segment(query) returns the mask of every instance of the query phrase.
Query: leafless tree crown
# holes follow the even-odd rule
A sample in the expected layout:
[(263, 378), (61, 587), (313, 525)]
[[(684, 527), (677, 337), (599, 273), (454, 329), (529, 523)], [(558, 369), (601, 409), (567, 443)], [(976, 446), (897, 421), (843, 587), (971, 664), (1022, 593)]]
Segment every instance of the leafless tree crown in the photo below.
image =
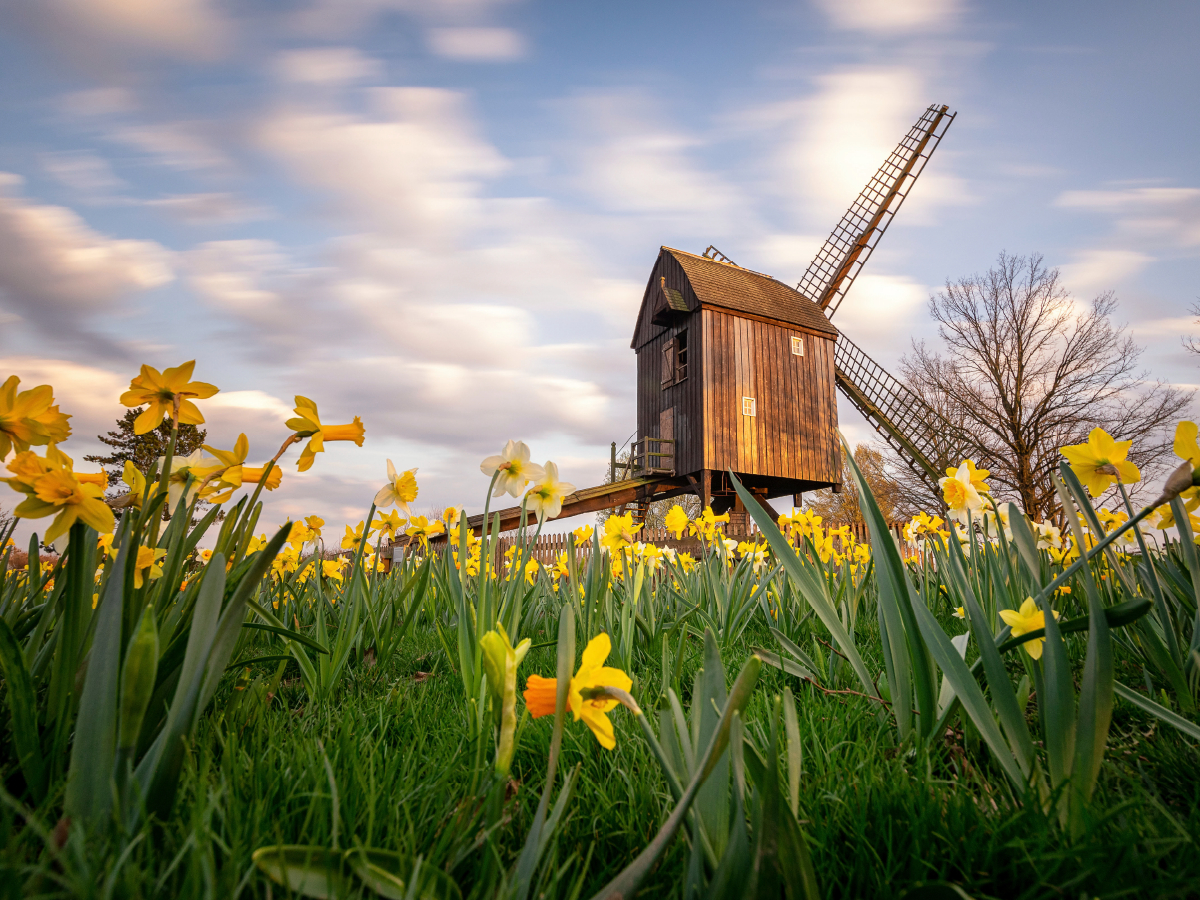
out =
[(1076, 302), (1060, 282), (1058, 270), (1046, 268), (1040, 255), (1016, 256), (1001, 253), (995, 266), (985, 273), (946, 283), (944, 290), (930, 298), (929, 307), (945, 346), (945, 356), (918, 342), (900, 364), (906, 383), (963, 430), (963, 441), (980, 466), (990, 469), (994, 496), (1016, 501), (1037, 520), (1055, 516), (1058, 507), (1050, 474), (1058, 468), (1060, 446), (1083, 442), (1092, 428), (1101, 426), (1118, 440), (1134, 440), (1130, 457), (1147, 475), (1161, 469), (1171, 441), (1171, 429), (1193, 396), (1161, 381), (1150, 381), (1138, 365), (1141, 350), (1123, 328), (1110, 321), (1118, 303), (1110, 291), (1085, 304)]

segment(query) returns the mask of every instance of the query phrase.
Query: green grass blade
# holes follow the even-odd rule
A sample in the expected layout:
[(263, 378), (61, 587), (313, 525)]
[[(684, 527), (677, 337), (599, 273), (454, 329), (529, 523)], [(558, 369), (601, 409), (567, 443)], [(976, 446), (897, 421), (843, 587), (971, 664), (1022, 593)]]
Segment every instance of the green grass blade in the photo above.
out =
[(10, 723), (20, 766), (31, 794), (38, 803), (44, 799), (46, 789), (44, 768), (38, 728), (36, 699), (32, 680), (20, 646), (7, 622), (0, 618), (0, 666), (3, 672), (11, 718)]
[(1114, 682), (1114, 690), (1117, 695), (1176, 728), (1181, 732), (1194, 740), (1200, 741), (1200, 726), (1181, 716), (1150, 698), (1134, 690), (1119, 682)]

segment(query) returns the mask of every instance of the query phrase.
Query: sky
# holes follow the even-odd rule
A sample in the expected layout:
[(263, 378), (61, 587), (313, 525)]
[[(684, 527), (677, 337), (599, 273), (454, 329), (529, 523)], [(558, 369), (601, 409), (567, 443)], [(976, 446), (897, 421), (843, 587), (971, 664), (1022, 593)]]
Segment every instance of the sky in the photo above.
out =
[[(315, 399), (326, 423), (364, 419), (365, 445), (331, 444), (308, 473), (295, 472), (295, 450), (262, 522), (317, 513), (333, 524), (362, 519), (391, 459), (399, 469), (419, 467), (417, 512), (452, 504), (480, 510), (487, 484), (478, 463), (514, 437), (580, 488), (601, 482), (611, 441), (624, 442), (635, 425), (633, 322), (660, 244), (700, 253), (711, 243), (736, 262), (793, 284), (860, 189), (926, 105), (945, 102), (958, 116), (834, 320), (864, 350), (893, 370), (915, 340), (938, 341), (927, 298), (948, 280), (987, 270), (999, 253), (1042, 253), (1081, 302), (1113, 290), (1150, 376), (1190, 388), (1200, 377), (1180, 338), (1200, 331), (1188, 309), (1200, 299), (1200, 123), (1195, 99), (1200, 82), (1198, 3), (970, 3), (963, 0), (864, 0), (556, 3), (488, 0), (0, 0), (0, 376), (51, 384), (75, 431), (63, 449), (82, 463), (123, 411), (117, 399), (143, 362), (161, 368), (196, 358), (195, 377), (222, 389), (202, 404), (211, 444), (226, 448), (246, 432), (253, 464), (267, 460), (283, 440), (296, 393)], [(843, 401), (841, 424), (852, 444), (874, 434)]]

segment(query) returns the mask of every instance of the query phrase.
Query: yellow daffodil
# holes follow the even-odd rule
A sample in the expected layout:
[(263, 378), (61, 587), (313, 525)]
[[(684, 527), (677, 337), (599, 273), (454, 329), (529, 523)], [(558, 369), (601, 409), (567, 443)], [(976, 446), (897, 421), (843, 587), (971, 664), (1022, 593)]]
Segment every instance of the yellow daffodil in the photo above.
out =
[(442, 511), (440, 518), (448, 533), (453, 532), (459, 522), (463, 510), (461, 507), (449, 506)]
[(551, 575), (556, 581), (562, 578), (568, 578), (570, 573), (568, 554), (564, 551), (559, 553), (551, 570)]
[(111, 532), (99, 535), (98, 540), (97, 550), (110, 559), (116, 557), (116, 551), (112, 545), (114, 538), (114, 534)]
[(54, 405), (53, 388), (49, 385), (42, 385), (17, 393), (20, 380), (16, 375), (9, 377), (0, 388), (0, 460), (5, 459), (14, 446), (19, 452), (35, 446), (64, 442), (70, 436), (69, 415), (59, 413), (58, 405)]
[(342, 539), (341, 543), (342, 549), (352, 550), (356, 549), (362, 540), (365, 521), (360, 521), (353, 529), (348, 525), (345, 526), (345, 534)]
[(668, 531), (674, 532), (677, 540), (682, 539), (682, 533), (688, 526), (690, 520), (686, 513), (680, 505), (674, 504), (667, 514), (664, 521), (665, 526)]
[(412, 515), (409, 504), (415, 500), (418, 494), (418, 487), (416, 479), (417, 468), (410, 469), (398, 474), (391, 459), (387, 459), (387, 469), (388, 483), (377, 492), (374, 502), (379, 509), (394, 505), (403, 510), (406, 516)]
[(516, 685), (517, 669), (530, 648), (532, 642), (527, 637), (515, 647), (498, 621), (495, 630), (487, 632), (479, 640), (485, 674), (492, 699), (492, 707), (497, 734), (496, 771), (503, 775), (509, 771), (515, 747), (514, 738), (517, 724), (516, 709)]
[(194, 360), (177, 367), (168, 368), (161, 372), (151, 366), (143, 365), (140, 374), (130, 381), (130, 389), (121, 395), (120, 401), (124, 406), (133, 408), (145, 405), (146, 409), (135, 419), (134, 434), (141, 435), (150, 432), (172, 415), (175, 402), (179, 399), (179, 423), (196, 425), (203, 424), (205, 419), (192, 399), (206, 399), (218, 393), (218, 388), (212, 384), (190, 381), (195, 365)]
[(309, 539), (314, 539), (322, 537), (322, 529), (325, 523), (324, 519), (316, 515), (305, 516), (305, 522), (313, 537)]
[(584, 525), (577, 528), (572, 531), (577, 546), (590, 543), (591, 542), (594, 530), (592, 526), (588, 525)]
[(430, 522), (426, 516), (416, 516), (409, 519), (409, 524), (405, 531), (411, 537), (417, 538), (422, 546), (427, 546), (429, 538), (444, 533), (444, 527), (440, 521)]
[(251, 554), (260, 551), (266, 546), (268, 542), (266, 534), (262, 534), (258, 536), (252, 536), (247, 545), (247, 554)]
[(643, 526), (641, 523), (634, 525), (632, 513), (627, 513), (622, 516), (610, 515), (604, 522), (604, 532), (601, 538), (601, 546), (613, 552), (617, 552), (634, 543), (636, 534)]
[(291, 528), (288, 535), (287, 542), (298, 549), (310, 541), (314, 540), (318, 536), (303, 522), (297, 522), (292, 524)]
[(524, 565), (524, 574), (526, 583), (533, 585), (536, 580), (537, 576), (540, 571), (540, 564), (537, 560), (531, 559)]
[(574, 492), (576, 486), (559, 480), (557, 465), (547, 460), (544, 467), (542, 476), (526, 494), (527, 509), (536, 514), (539, 521), (549, 518), (556, 518), (561, 512), (563, 501), (566, 496)]
[(966, 461), (949, 475), (940, 479), (939, 484), (943, 491), (943, 499), (946, 504), (950, 518), (965, 524), (971, 514), (979, 512), (982, 508), (982, 500), (972, 480), (973, 463)]
[(530, 462), (530, 449), (524, 442), (509, 440), (500, 454), (487, 457), (482, 461), (480, 468), (483, 474), (489, 477), (496, 476), (495, 487), (492, 495), (497, 498), (507, 492), (515, 498), (520, 496), (526, 485), (531, 481), (541, 479), (545, 473), (543, 467)]
[(706, 507), (700, 516), (689, 524), (689, 534), (697, 536), (706, 541), (714, 541), (717, 537), (717, 526), (729, 523), (729, 514), (725, 513), (719, 516), (714, 515), (711, 507)]
[(964, 607), (956, 607), (953, 613), (953, 616), (960, 619), (965, 619), (966, 614)]
[[(573, 713), (576, 723), (582, 718), (603, 748), (610, 750), (615, 748), (615, 733), (607, 714), (618, 705), (618, 701), (609, 699), (584, 699), (584, 690), (604, 687), (615, 687), (627, 692), (632, 688), (632, 681), (626, 673), (619, 669), (603, 666), (604, 662), (611, 650), (611, 642), (607, 634), (601, 633), (591, 640), (584, 651), (580, 668), (570, 680), (566, 708)], [(554, 713), (556, 704), (557, 679), (530, 675), (524, 695), (527, 709), (534, 718)]]
[(315, 402), (303, 396), (295, 395), (297, 417), (287, 420), (286, 426), (302, 438), (306, 437), (311, 438), (298, 459), (298, 471), (306, 471), (311, 467), (315, 458), (315, 454), (324, 451), (324, 441), (354, 441), (360, 448), (363, 444), (365, 430), (358, 415), (351, 424), (332, 426), (321, 425)]
[(1074, 473), (1094, 497), (1101, 495), (1119, 479), (1127, 484), (1139, 481), (1141, 476), (1137, 466), (1126, 458), (1133, 441), (1116, 441), (1100, 427), (1092, 429), (1087, 443), (1061, 447), (1060, 452), (1067, 460)]
[(48, 545), (67, 533), (76, 521), (83, 522), (102, 534), (114, 531), (114, 517), (112, 511), (103, 500), (103, 489), (94, 484), (81, 484), (72, 471), (70, 459), (52, 444), (48, 448), (46, 458), (39, 458), (31, 450), (18, 453), (8, 465), (9, 471), (14, 473), (14, 477), (4, 479), (13, 489), (26, 494), (26, 499), (13, 510), (15, 517), (35, 519), (51, 515), (57, 516), (41, 540)]
[(398, 511), (393, 509), (386, 515), (380, 514), (371, 526), (371, 536), (378, 535), (393, 542), (397, 534), (401, 533), (407, 520), (399, 515)]
[(339, 582), (343, 581), (342, 570), (348, 561), (343, 557), (337, 557), (336, 559), (322, 561), (322, 573), (325, 578), (335, 580)]
[(142, 588), (146, 580), (155, 580), (162, 577), (163, 571), (161, 561), (168, 551), (164, 548), (156, 549), (145, 546), (140, 546), (135, 564), (135, 575), (134, 586), (136, 590)]
[(687, 553), (680, 553), (677, 557), (677, 561), (685, 573), (693, 571), (697, 566), (697, 562), (691, 554)]
[[(1044, 614), (1031, 597), (1023, 602), (1019, 610), (1000, 610), (999, 614), (1002, 620), (1012, 628), (1012, 637), (1018, 637), (1029, 632), (1045, 628)], [(1026, 642), (1022, 646), (1034, 660), (1039, 659), (1042, 654), (1044, 638), (1037, 638)], [(1059, 611), (1054, 611), (1055, 620), (1059, 618)]]

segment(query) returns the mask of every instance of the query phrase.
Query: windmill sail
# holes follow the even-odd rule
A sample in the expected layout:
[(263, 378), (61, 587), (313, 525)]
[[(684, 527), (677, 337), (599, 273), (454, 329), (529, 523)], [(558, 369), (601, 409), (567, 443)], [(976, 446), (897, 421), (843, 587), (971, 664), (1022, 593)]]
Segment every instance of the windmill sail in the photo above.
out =
[(936, 494), (939, 479), (948, 465), (962, 454), (964, 445), (958, 438), (958, 430), (920, 397), (888, 372), (845, 336), (843, 331), (835, 345), (834, 361), (836, 385), (916, 475), (922, 478)]
[[(818, 303), (830, 318), (834, 314), (956, 115), (936, 104), (929, 106), (884, 162), (842, 218), (808, 268), (797, 289)], [(842, 333), (835, 347), (835, 377), (840, 390), (914, 472), (935, 492), (945, 466), (960, 455), (965, 445), (957, 429), (926, 402), (863, 352)]]
[(948, 112), (948, 106), (931, 105), (911, 128), (868, 183), (835, 228), (808, 268), (797, 289), (818, 304), (830, 317), (835, 312), (898, 209), (956, 115)]

